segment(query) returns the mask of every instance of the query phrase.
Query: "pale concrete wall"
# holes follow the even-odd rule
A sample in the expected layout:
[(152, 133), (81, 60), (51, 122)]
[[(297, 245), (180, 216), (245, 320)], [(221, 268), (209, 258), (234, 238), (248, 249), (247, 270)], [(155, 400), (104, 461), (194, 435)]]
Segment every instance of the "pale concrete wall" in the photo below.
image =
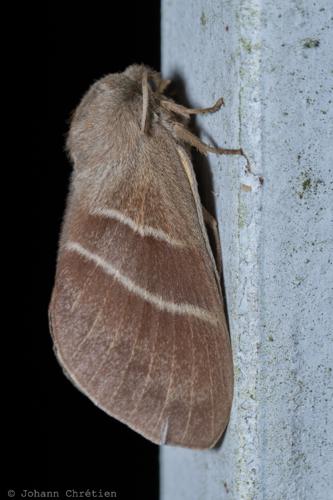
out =
[[(162, 500), (250, 499), (271, 500), (333, 500), (332, 341), (333, 322), (332, 293), (333, 274), (332, 267), (332, 214), (333, 142), (332, 119), (333, 47), (332, 24), (333, 12), (331, 0), (206, 0), (162, 0), (162, 66), (165, 77), (176, 75), (183, 81), (188, 101), (193, 106), (209, 105), (221, 95), (225, 98), (226, 107), (213, 116), (202, 117), (196, 122), (203, 138), (209, 137), (221, 146), (236, 147), (242, 146), (250, 158), (253, 174), (246, 173), (244, 159), (210, 155), (207, 162), (201, 162), (201, 179), (206, 179), (206, 195), (213, 197), (222, 240), (224, 275), (236, 377), (235, 395), (231, 421), (222, 446), (217, 450), (195, 452), (179, 448), (165, 447), (161, 449)], [(252, 187), (243, 191), (242, 184)]]

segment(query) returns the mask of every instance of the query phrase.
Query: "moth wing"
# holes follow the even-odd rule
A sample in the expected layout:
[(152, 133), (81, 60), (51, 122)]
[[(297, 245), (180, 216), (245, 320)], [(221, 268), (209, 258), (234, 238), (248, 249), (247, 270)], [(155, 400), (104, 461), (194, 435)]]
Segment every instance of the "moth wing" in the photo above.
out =
[[(90, 207), (81, 207), (82, 192), (74, 187), (78, 182), (74, 174), (72, 194), (67, 208), (59, 252), (56, 280), (50, 306), (50, 319), (57, 356), (73, 383), (99, 407), (155, 443), (179, 445), (192, 448), (209, 448), (217, 442), (228, 422), (232, 398), (233, 380), (231, 349), (215, 267), (209, 247), (192, 168), (184, 150), (177, 150), (167, 137), (157, 139), (152, 136), (144, 153), (134, 158), (137, 169), (133, 178), (125, 174), (114, 183), (112, 170), (102, 185), (113, 186), (107, 193), (103, 192)], [(163, 138), (165, 154), (162, 158), (155, 154)]]

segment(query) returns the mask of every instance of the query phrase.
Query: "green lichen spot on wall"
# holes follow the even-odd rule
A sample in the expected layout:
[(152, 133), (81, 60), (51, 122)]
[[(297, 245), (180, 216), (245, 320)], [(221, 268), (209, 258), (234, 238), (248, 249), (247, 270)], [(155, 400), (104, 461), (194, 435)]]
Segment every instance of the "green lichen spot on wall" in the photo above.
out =
[(307, 38), (303, 40), (303, 47), (306, 48), (315, 48), (319, 47), (320, 43), (321, 42), (317, 39)]
[(310, 178), (308, 178), (303, 181), (302, 186), (303, 192), (307, 190), (308, 189), (310, 189), (312, 183)]
[(200, 19), (200, 22), (203, 27), (205, 27), (207, 23), (207, 18), (204, 12), (205, 11), (202, 11)]
[(253, 45), (252, 41), (247, 39), (241, 38), (240, 41), (241, 45), (246, 52), (250, 54), (251, 53), (257, 50), (261, 47), (261, 44), (259, 43), (254, 43)]
[(250, 40), (247, 40), (243, 38), (241, 38), (241, 44), (245, 51), (249, 53), (253, 52), (252, 51), (252, 45)]
[(324, 184), (324, 182), (320, 179), (313, 179), (312, 174), (313, 176), (312, 170), (310, 167), (309, 169), (301, 174), (301, 180), (300, 178), (301, 185), (301, 189), (297, 193), (300, 199), (302, 199), (307, 195), (316, 195), (319, 186)]

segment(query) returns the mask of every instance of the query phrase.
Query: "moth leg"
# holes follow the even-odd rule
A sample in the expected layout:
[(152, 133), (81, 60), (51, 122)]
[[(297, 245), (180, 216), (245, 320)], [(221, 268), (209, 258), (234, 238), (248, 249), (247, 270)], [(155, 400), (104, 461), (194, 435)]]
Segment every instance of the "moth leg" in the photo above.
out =
[(220, 237), (219, 235), (217, 222), (214, 216), (202, 205), (203, 216), (205, 224), (210, 228), (214, 239), (214, 242), (216, 254), (216, 264), (219, 275), (221, 274), (222, 270), (222, 255)]
[(245, 158), (247, 163), (246, 168), (249, 173), (251, 171), (249, 161), (242, 148), (238, 149), (229, 149), (218, 147), (216, 147), (206, 144), (200, 139), (195, 135), (188, 130), (185, 126), (179, 123), (174, 123), (174, 126), (173, 126), (176, 137), (180, 140), (196, 148), (200, 153), (205, 154), (209, 152), (218, 154), (231, 155), (240, 155)]
[(209, 113), (213, 113), (219, 110), (224, 104), (223, 98), (219, 98), (213, 106), (205, 108), (188, 108), (172, 101), (164, 100), (161, 101), (161, 106), (168, 110), (186, 117), (188, 117), (191, 115), (205, 114)]
[(194, 134), (189, 131), (186, 127), (179, 123), (174, 123), (174, 130), (177, 137), (184, 142), (196, 148), (200, 152), (204, 154), (211, 152), (219, 154), (236, 155), (244, 155), (243, 150), (241, 149), (227, 149), (219, 147), (212, 146), (208, 144), (206, 144)]

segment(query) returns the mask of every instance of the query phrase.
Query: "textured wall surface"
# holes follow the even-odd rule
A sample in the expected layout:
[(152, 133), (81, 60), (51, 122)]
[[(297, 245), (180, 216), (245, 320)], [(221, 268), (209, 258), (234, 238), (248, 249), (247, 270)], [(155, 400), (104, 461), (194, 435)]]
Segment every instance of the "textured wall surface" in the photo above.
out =
[(235, 368), (236, 382), (232, 417), (222, 445), (217, 449), (199, 452), (169, 447), (161, 448), (162, 500), (258, 499), (263, 500), (333, 500), (333, 426), (332, 361), (333, 341), (332, 272), (333, 138), (332, 111), (333, 57), (332, 0), (188, 0), (162, 0), (162, 58), (164, 76), (178, 79), (185, 103), (195, 106), (209, 105), (222, 95), (227, 105), (216, 114), (196, 119), (196, 125), (201, 137), (227, 147), (243, 147), (250, 158), (252, 173), (246, 173), (244, 158), (210, 156), (206, 161), (195, 157), (205, 202), (217, 216), (222, 242), (224, 277)]

